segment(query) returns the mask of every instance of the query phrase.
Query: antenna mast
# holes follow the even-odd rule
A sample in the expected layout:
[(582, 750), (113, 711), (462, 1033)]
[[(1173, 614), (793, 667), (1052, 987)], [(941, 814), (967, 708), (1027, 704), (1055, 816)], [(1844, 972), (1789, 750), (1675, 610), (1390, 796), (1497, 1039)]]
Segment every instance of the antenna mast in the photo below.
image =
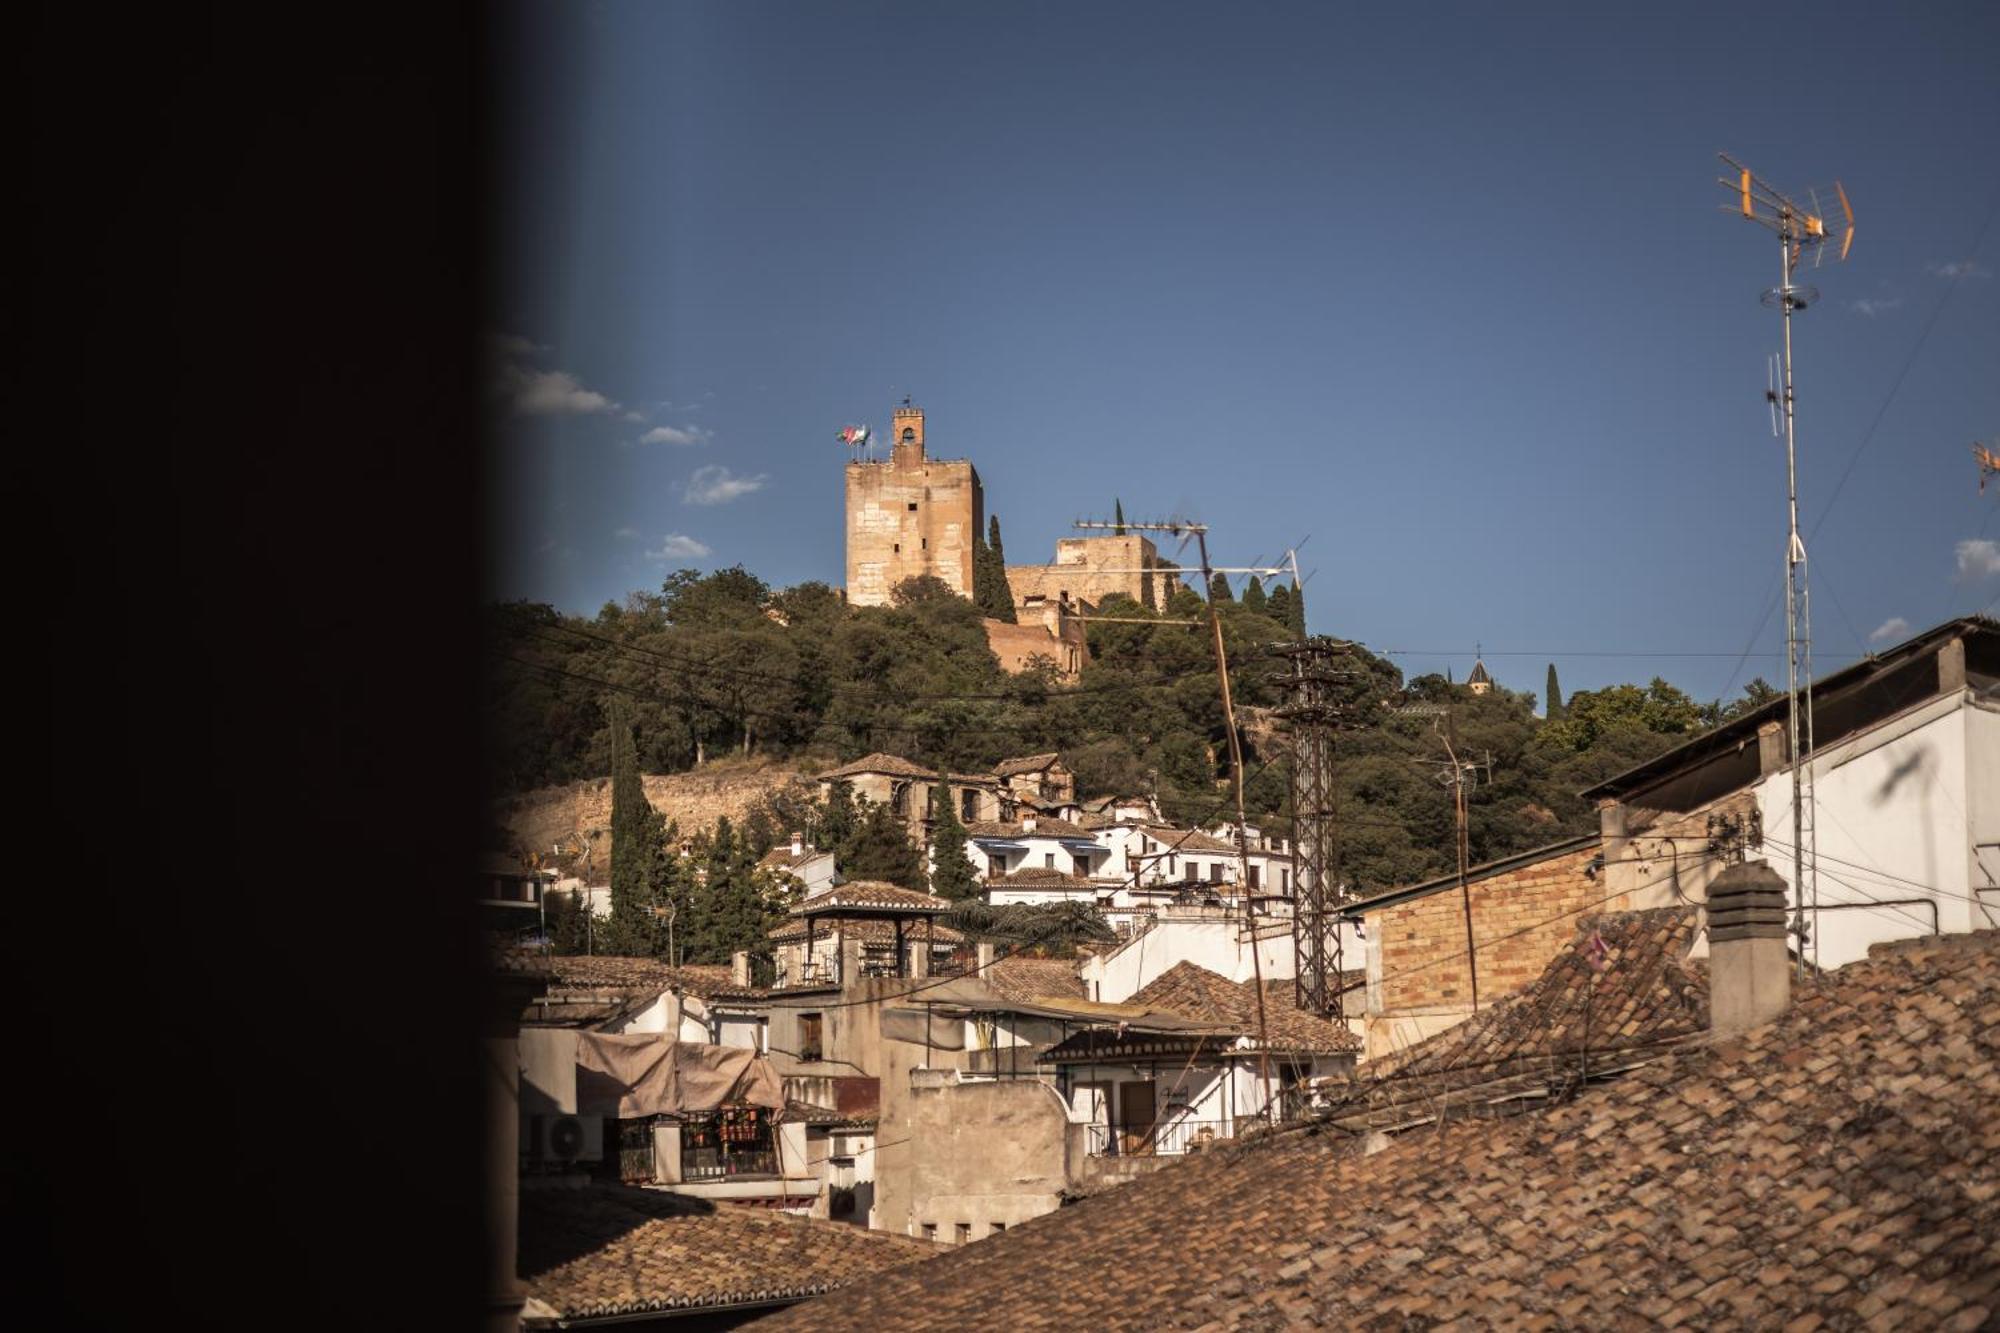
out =
[[(1801, 259), (1810, 250), (1816, 268), (1833, 236), (1816, 194), (1808, 191), (1809, 205), (1801, 205), (1725, 153), (1718, 156), (1736, 175), (1717, 178), (1736, 198), (1727, 208), (1775, 233), (1781, 243), (1781, 283), (1763, 294), (1763, 303), (1781, 311), (1781, 370), (1775, 390), (1782, 418), (1786, 456), (1788, 538), (1785, 553), (1788, 697), (1788, 736), (1792, 783), (1794, 911), (1790, 929), (1797, 941), (1799, 975), (1803, 980), (1809, 947), (1816, 963), (1818, 915), (1815, 823), (1813, 812), (1811, 669), (1807, 555), (1799, 527), (1792, 335), (1792, 314), (1819, 300), (1818, 289), (1793, 282)], [(1837, 259), (1845, 261), (1853, 239), (1853, 214), (1843, 188), (1836, 182), (1831, 190), (1840, 211)]]

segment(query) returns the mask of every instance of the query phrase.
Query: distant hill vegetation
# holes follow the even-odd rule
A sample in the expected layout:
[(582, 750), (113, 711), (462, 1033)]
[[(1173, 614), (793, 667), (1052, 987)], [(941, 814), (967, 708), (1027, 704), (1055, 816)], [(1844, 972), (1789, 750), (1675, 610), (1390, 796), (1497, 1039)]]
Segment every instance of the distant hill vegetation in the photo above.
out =
[[(530, 603), (497, 604), (487, 612), (489, 760), (501, 795), (608, 777), (612, 757), (606, 703), (614, 693), (628, 701), (640, 768), (651, 775), (704, 772), (721, 756), (743, 756), (776, 787), (795, 773), (882, 750), (955, 771), (983, 771), (1005, 756), (1057, 750), (1075, 773), (1080, 797), (1155, 792), (1169, 818), (1207, 824), (1227, 813), (1227, 747), (1207, 628), (1167, 623), (1204, 617), (1201, 596), (1185, 588), (1162, 613), (1112, 598), (1099, 612), (1140, 622), (1090, 625), (1091, 661), (1075, 685), (1062, 686), (1052, 669), (1006, 675), (989, 649), (978, 606), (930, 578), (906, 580), (888, 607), (850, 608), (831, 587), (813, 581), (777, 591), (740, 566), (704, 575), (689, 569), (586, 618)], [(1443, 873), (1455, 863), (1451, 796), (1438, 782), (1440, 708), (1411, 705), (1449, 705), (1460, 751), (1492, 764), (1470, 796), (1471, 855), (1477, 863), (1595, 828), (1595, 815), (1574, 794), (1771, 694), (1759, 680), (1733, 706), (1701, 705), (1664, 680), (1572, 694), (1553, 721), (1535, 717), (1536, 697), (1496, 687), (1480, 696), (1434, 675), (1405, 680), (1396, 665), (1357, 646), (1340, 692), (1348, 719), (1337, 746), (1343, 875), (1362, 887), (1406, 883)], [(1268, 648), (1296, 637), (1304, 607), (1286, 590), (1252, 585), (1241, 599), (1218, 600), (1245, 747), (1250, 816), (1282, 830), (1288, 822), (1283, 728), (1271, 725), (1281, 664)], [(683, 830), (709, 813), (698, 804), (681, 819)], [(736, 789), (724, 803), (738, 813), (748, 793)]]

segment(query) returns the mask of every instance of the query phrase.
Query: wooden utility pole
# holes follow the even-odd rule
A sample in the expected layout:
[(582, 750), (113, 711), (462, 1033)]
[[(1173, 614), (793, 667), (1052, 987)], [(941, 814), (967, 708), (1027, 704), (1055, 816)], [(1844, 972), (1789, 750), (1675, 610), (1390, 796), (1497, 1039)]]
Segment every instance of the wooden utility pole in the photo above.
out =
[(1269, 1080), (1266, 1012), (1261, 972), (1261, 957), (1255, 923), (1254, 900), (1249, 890), (1245, 775), (1241, 744), (1234, 712), (1223, 634), (1213, 586), (1215, 571), (1210, 565), (1206, 548), (1206, 525), (1190, 523), (1134, 523), (1114, 524), (1080, 521), (1075, 525), (1083, 530), (1121, 527), (1128, 531), (1162, 531), (1178, 536), (1193, 536), (1197, 542), (1203, 588), (1219, 684), (1232, 775), (1239, 874), (1238, 886), (1243, 902), (1243, 916), (1252, 954), (1259, 1055), (1259, 1076), (1268, 1104), (1272, 1095)]

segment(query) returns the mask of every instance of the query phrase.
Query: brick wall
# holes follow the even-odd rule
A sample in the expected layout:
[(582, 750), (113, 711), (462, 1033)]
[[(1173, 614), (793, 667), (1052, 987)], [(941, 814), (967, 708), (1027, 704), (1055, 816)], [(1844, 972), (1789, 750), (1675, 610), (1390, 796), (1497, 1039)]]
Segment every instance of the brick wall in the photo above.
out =
[[(1379, 1054), (1374, 1033), (1396, 1031), (1413, 1040), (1470, 1013), (1471, 977), (1465, 956), (1466, 926), (1461, 892), (1454, 886), (1418, 899), (1365, 914), (1370, 956), (1369, 1016), (1371, 1027), (1370, 1056)], [(1600, 851), (1595, 844), (1470, 883), (1480, 1006), (1526, 987), (1572, 937), (1584, 909), (1605, 910), (1615, 904), (1592, 908), (1608, 893), (1601, 878), (1585, 878), (1584, 869)], [(1446, 1019), (1398, 1027), (1394, 1019)]]

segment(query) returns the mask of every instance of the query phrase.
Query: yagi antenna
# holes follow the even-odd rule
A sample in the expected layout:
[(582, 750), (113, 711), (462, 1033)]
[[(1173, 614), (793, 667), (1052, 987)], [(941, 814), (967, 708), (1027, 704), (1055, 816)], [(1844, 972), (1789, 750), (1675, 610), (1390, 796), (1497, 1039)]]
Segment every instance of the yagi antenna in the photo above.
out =
[(1818, 291), (1793, 282), (1801, 257), (1810, 249), (1817, 266), (1832, 246), (1843, 261), (1852, 247), (1854, 215), (1843, 187), (1836, 182), (1828, 191), (1835, 209), (1824, 204), (1820, 190), (1807, 191), (1808, 204), (1801, 204), (1725, 153), (1718, 156), (1733, 172), (1717, 180), (1731, 195), (1726, 208), (1774, 233), (1781, 242), (1781, 284), (1763, 293), (1763, 304), (1781, 311), (1782, 349), (1775, 369), (1767, 369), (1767, 395), (1775, 427), (1781, 413), (1785, 448), (1788, 536), (1785, 548), (1788, 732), (1786, 753), (1790, 770), (1793, 829), (1790, 933), (1795, 937), (1800, 979), (1804, 977), (1808, 959), (1818, 960), (1817, 853), (1812, 771), (1815, 761), (1807, 553), (1800, 534), (1792, 331), (1793, 314), (1818, 300)]

